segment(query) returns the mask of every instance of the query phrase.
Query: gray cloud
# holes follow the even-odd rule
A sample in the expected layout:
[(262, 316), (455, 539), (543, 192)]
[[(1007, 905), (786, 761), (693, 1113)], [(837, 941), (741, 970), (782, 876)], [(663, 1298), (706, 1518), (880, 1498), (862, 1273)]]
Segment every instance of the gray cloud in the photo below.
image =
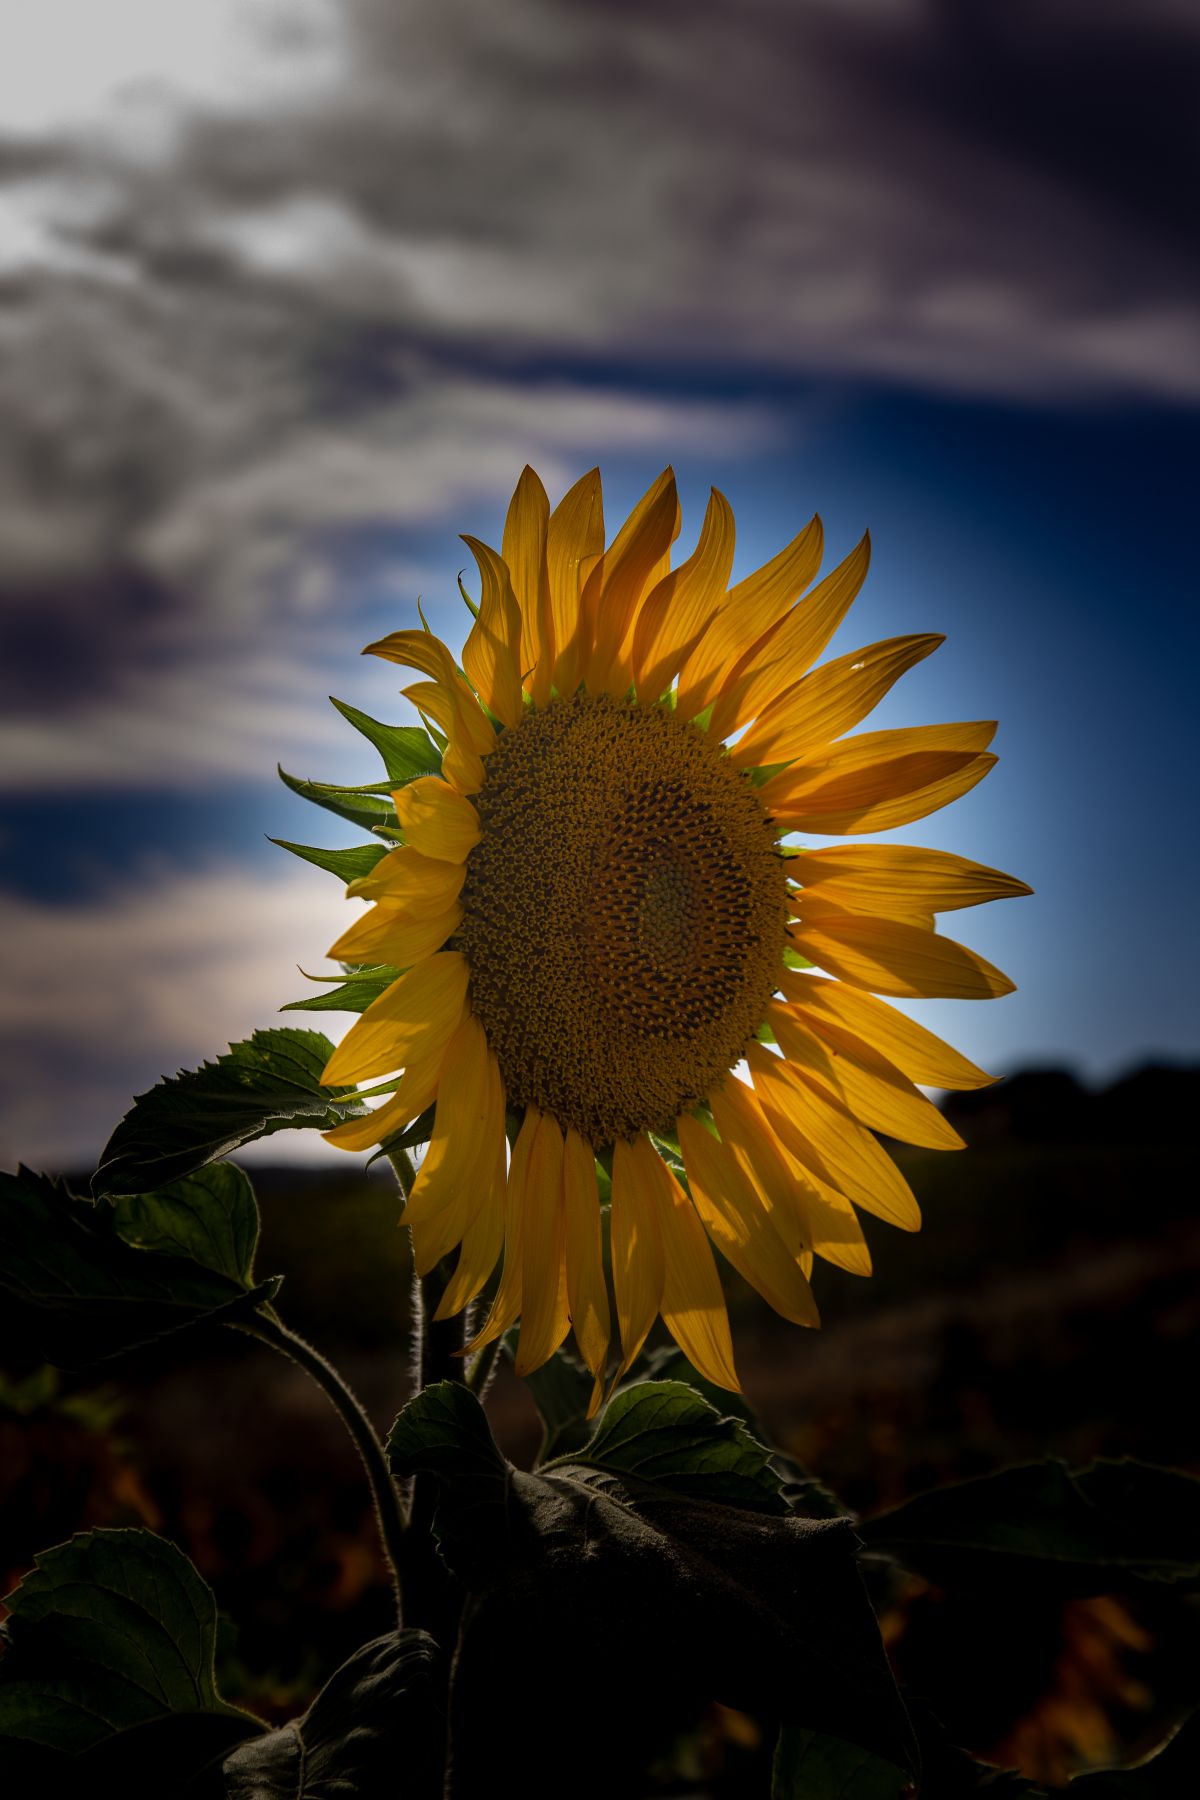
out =
[(289, 754), (298, 672), (329, 657), (346, 538), (381, 525), (404, 537), (498, 499), (528, 456), (559, 484), (599, 454), (709, 443), (726, 455), (762, 447), (778, 424), (768, 404), (654, 397), (658, 379), (673, 372), (870, 377), (971, 395), (1054, 400), (1200, 398), (1200, 325), (1191, 230), (1200, 25), (1178, 4), (1023, 0), (960, 8), (941, 0), (627, 4), (392, 0), (219, 5), (186, 43), (151, 25), (143, 0), (119, 0), (130, 41), (99, 35), (86, 58), (39, 46), (41, 87), (15, 74), (0, 153), (0, 354), (7, 400), (0, 436), (0, 579), (15, 685), (4, 729), (12, 782), (115, 784), (231, 773), (267, 739)]

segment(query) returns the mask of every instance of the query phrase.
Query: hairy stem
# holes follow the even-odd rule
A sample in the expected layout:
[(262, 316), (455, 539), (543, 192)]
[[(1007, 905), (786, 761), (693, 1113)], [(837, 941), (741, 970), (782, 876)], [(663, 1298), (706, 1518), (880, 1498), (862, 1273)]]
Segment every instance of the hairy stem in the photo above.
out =
[(362, 1405), (335, 1366), (301, 1336), (284, 1325), (273, 1313), (262, 1311), (237, 1322), (234, 1328), (272, 1346), (300, 1366), (324, 1391), (346, 1427), (364, 1465), (372, 1495), (383, 1550), (391, 1571), (396, 1594), (398, 1622), (402, 1624), (401, 1567), (406, 1554), (404, 1537), (408, 1521), (397, 1489), (388, 1468), (384, 1449)]

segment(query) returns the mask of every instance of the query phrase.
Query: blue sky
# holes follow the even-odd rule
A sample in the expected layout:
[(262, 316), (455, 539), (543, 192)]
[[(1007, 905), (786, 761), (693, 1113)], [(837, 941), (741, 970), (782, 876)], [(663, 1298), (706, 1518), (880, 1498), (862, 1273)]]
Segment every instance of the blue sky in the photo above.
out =
[[(0, 1150), (51, 1165), (88, 1162), (134, 1089), (272, 1018), (345, 921), (337, 884), (271, 847), (267, 834), (331, 843), (348, 834), (274, 782), (275, 758), (302, 774), (366, 779), (372, 754), (326, 705), (331, 692), (380, 717), (403, 717), (395, 670), (356, 654), (367, 638), (413, 621), (419, 593), (434, 626), (461, 637), (459, 530), (498, 542), (505, 498), (528, 459), (554, 492), (599, 461), (611, 528), (667, 460), (679, 475), (687, 545), (714, 484), (733, 502), (742, 573), (820, 511), (832, 560), (871, 527), (874, 567), (834, 650), (909, 631), (945, 631), (947, 644), (906, 678), (871, 723), (998, 717), (1000, 765), (979, 790), (902, 835), (963, 852), (1027, 878), (1036, 897), (956, 916), (951, 929), (1014, 975), (1019, 993), (988, 1005), (927, 1004), (921, 1015), (992, 1068), (1063, 1061), (1100, 1080), (1141, 1059), (1200, 1053), (1191, 923), (1197, 874), (1191, 746), (1196, 657), (1194, 541), (1200, 312), (1181, 196), (1194, 184), (1195, 134), (1183, 115), (1160, 116), (1165, 72), (1195, 65), (1200, 35), (1175, 9), (980, 9), (975, 39), (931, 6), (747, 7), (735, 40), (716, 6), (646, 15), (582, 6), (571, 18), (532, 0), (450, 35), (436, 7), (415, 4), (403, 46), (370, 0), (295, 7), (291, 36), (272, 41), (272, 11), (227, 4), (202, 55), (140, 28), (137, 0), (120, 0), (130, 33), (83, 79), (33, 40), (0, 151), (0, 256), (10, 408), (0, 431), (0, 594), (9, 625), (0, 824), (7, 1044)], [(1073, 129), (1037, 101), (1056, 67), (1072, 71)], [(1027, 99), (1023, 129), (993, 104), (1002, 85)], [(716, 96), (720, 56), (737, 59), (740, 78)]]

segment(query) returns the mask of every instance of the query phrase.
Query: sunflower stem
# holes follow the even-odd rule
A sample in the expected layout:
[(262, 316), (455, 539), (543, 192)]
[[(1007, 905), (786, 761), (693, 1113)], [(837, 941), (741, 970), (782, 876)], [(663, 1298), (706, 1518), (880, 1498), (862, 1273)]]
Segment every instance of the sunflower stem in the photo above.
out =
[(496, 1370), (498, 1356), (501, 1346), (501, 1337), (493, 1339), (480, 1350), (467, 1366), (464, 1379), (467, 1387), (482, 1402), (485, 1398)]
[(302, 1368), (325, 1393), (345, 1426), (364, 1465), (370, 1487), (383, 1552), (391, 1572), (397, 1607), (397, 1624), (404, 1625), (401, 1573), (406, 1554), (405, 1536), (408, 1523), (402, 1502), (388, 1467), (384, 1448), (362, 1404), (337, 1369), (313, 1345), (287, 1326), (271, 1311), (260, 1311), (236, 1323), (233, 1328), (268, 1344)]
[[(408, 1623), (430, 1632), (440, 1644), (455, 1642), (461, 1600), (437, 1549), (432, 1529), (437, 1499), (435, 1479), (428, 1474), (417, 1474), (410, 1484), (407, 1528), (404, 1535), (401, 1567)], [(424, 1276), (414, 1274), (412, 1293), (411, 1387), (414, 1396), (430, 1385), (446, 1380), (463, 1381), (463, 1317), (438, 1321), (436, 1312), (454, 1267), (447, 1258)], [(387, 1153), (406, 1203), (416, 1177), (413, 1161), (406, 1151), (398, 1148)]]

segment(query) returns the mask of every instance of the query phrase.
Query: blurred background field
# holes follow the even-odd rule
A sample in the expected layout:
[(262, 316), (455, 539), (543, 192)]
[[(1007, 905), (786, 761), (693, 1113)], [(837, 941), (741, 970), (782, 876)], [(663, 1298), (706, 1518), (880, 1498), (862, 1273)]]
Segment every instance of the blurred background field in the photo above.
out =
[[(821, 1333), (787, 1327), (730, 1274), (734, 1331), (747, 1398), (769, 1438), (857, 1510), (871, 1513), (934, 1484), (1049, 1455), (1077, 1464), (1126, 1454), (1200, 1474), (1200, 1227), (1195, 1136), (1200, 1069), (1147, 1066), (1104, 1090), (1084, 1089), (1065, 1071), (1029, 1071), (949, 1105), (970, 1149), (951, 1155), (896, 1149), (924, 1209), (924, 1230), (912, 1237), (867, 1220), (876, 1273), (860, 1281), (818, 1264)], [(0, 1537), (8, 1586), (41, 1548), (86, 1525), (143, 1522), (177, 1539), (217, 1591), (225, 1616), (226, 1686), (279, 1718), (295, 1711), (339, 1658), (388, 1621), (389, 1603), (360, 1470), (325, 1399), (299, 1370), (227, 1331), (155, 1346), (85, 1379), (31, 1368), (9, 1343), (0, 1409)], [(1048, 1779), (1152, 1744), (1200, 1681), (1200, 1616), (1186, 1604), (1141, 1593), (1046, 1605), (1031, 1619), (1029, 1598), (980, 1608), (911, 1580), (878, 1593), (897, 1668), (918, 1692), (935, 1696), (948, 1727), (974, 1749)], [(384, 1430), (406, 1397), (409, 1261), (389, 1171), (257, 1167), (253, 1172), (264, 1217), (258, 1269), (284, 1273), (283, 1316), (338, 1360)], [(503, 1365), (488, 1405), (501, 1446), (521, 1465), (535, 1456), (541, 1431), (527, 1391)], [(756, 1755), (752, 1723), (713, 1715), (705, 1742), (709, 1783), (731, 1792)], [(683, 1777), (668, 1756), (662, 1791)]]

